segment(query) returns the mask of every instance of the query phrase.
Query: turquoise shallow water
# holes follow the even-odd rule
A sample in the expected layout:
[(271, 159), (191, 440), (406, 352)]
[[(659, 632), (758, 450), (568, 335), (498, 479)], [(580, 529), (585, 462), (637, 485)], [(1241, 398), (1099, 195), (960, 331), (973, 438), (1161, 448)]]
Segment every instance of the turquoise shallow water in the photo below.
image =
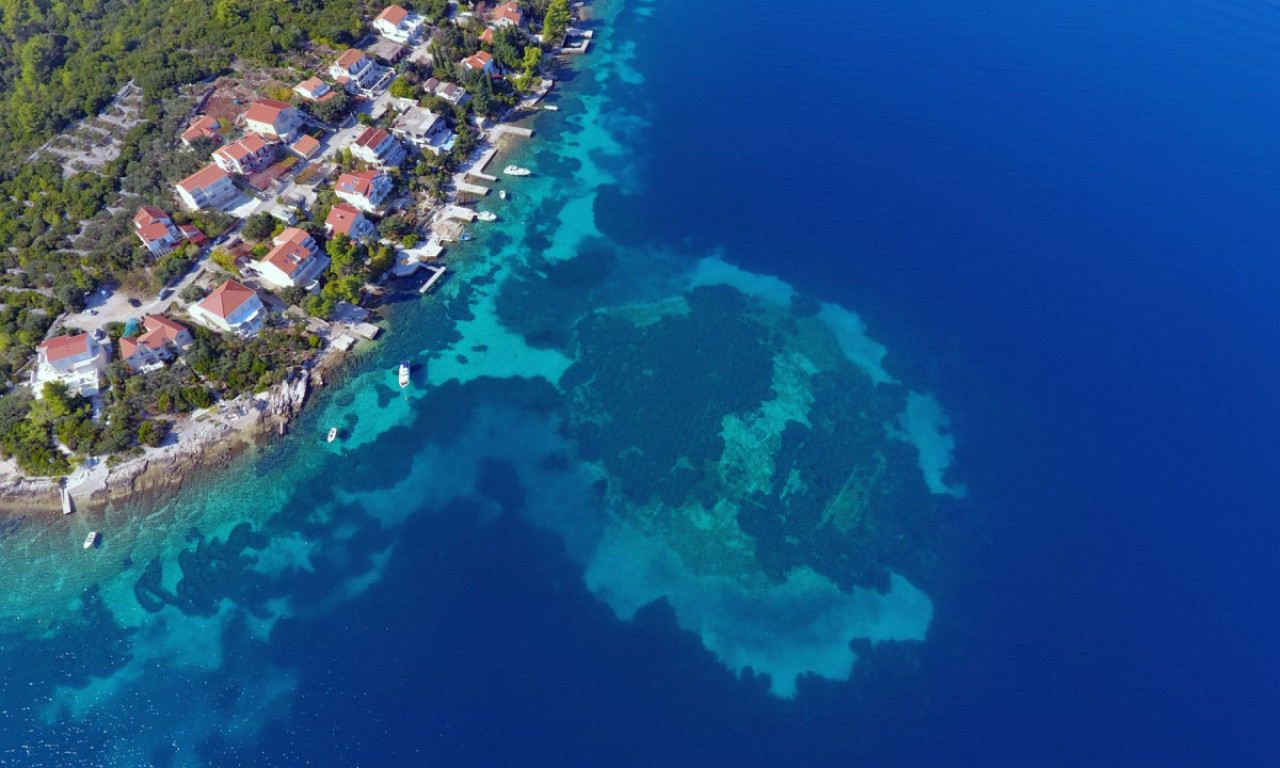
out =
[[(755, 697), (789, 699), (818, 680), (842, 682), (878, 643), (926, 641), (936, 608), (925, 585), (940, 578), (951, 518), (966, 500), (967, 488), (950, 468), (957, 443), (940, 400), (894, 371), (882, 346), (854, 311), (804, 295), (779, 278), (734, 267), (732, 253), (632, 237), (645, 223), (617, 203), (646, 189), (648, 115), (633, 41), (616, 33), (621, 3), (602, 5), (601, 37), (590, 57), (573, 68), (556, 99), (562, 111), (536, 116), (537, 136), (498, 160), (531, 167), (533, 178), (503, 180), (511, 199), (484, 202), (501, 219), (449, 254), (451, 276), (428, 298), (408, 284), (388, 309), (385, 339), (359, 355), (347, 379), (317, 395), (291, 433), (156, 507), (119, 507), (92, 519), (14, 521), (0, 538), (5, 720), (0, 764), (224, 764), (219, 755), (271, 755), (281, 765), (291, 722), (324, 709), (315, 682), (335, 667), (362, 666), (368, 653), (402, 669), (420, 663), (413, 646), (441, 642), (430, 606), (463, 584), (484, 584), (473, 563), (455, 563), (461, 542), (519, 525), (530, 542), (565, 562), (560, 587), (619, 622), (644, 622), (656, 604), (725, 680), (741, 679)], [(296, 637), (318, 632), (318, 649), (346, 648), (345, 659), (312, 659)], [(369, 628), (401, 622), (406, 612), (417, 620), (367, 646)], [(89, 525), (104, 532), (104, 547), (85, 554), (78, 545)], [(654, 6), (638, 1), (627, 6), (625, 24), (641, 25)], [(394, 368), (401, 358), (413, 363), (412, 387), (401, 393)], [(365, 710), (373, 722), (388, 717), (389, 702)], [(329, 426), (339, 426), (342, 440), (324, 443)]]

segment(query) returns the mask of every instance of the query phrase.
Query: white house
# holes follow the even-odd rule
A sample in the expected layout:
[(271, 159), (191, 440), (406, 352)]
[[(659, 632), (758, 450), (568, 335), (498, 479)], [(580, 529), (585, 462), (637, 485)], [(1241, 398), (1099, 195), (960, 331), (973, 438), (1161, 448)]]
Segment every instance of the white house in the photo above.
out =
[(418, 14), (410, 12), (398, 5), (391, 5), (384, 9), (374, 20), (372, 25), (376, 33), (388, 39), (401, 43), (410, 43), (417, 37), (423, 27), (423, 20)]
[(139, 208), (133, 220), (134, 231), (144, 246), (152, 255), (159, 256), (168, 253), (186, 238), (185, 234), (177, 227), (163, 210), (152, 206), (144, 206)]
[(463, 88), (453, 83), (444, 82), (432, 76), (424, 84), (424, 90), (429, 94), (440, 98), (453, 105), (463, 106), (471, 100), (471, 95)]
[(148, 315), (143, 319), (146, 332), (139, 336), (119, 339), (121, 357), (134, 372), (141, 372), (158, 368), (192, 343), (194, 338), (186, 327), (160, 315)]
[(300, 82), (292, 90), (308, 100), (320, 102), (326, 101), (336, 96), (336, 92), (331, 89), (328, 84), (317, 77), (312, 77)]
[(244, 336), (252, 336), (260, 330), (266, 314), (266, 310), (259, 296), (255, 291), (235, 281), (227, 280), (199, 303), (190, 306), (188, 310), (192, 318), (203, 325), (215, 331), (235, 333)]
[(317, 245), (314, 239), (305, 230), (291, 227), (285, 229), (273, 241), (273, 248), (255, 267), (263, 280), (279, 288), (307, 286), (317, 278), (330, 263), (330, 259)]
[(86, 332), (72, 336), (58, 336), (45, 341), (38, 346), (37, 366), (33, 374), (32, 383), (36, 397), (40, 397), (45, 383), (59, 381), (67, 385), (70, 394), (89, 397), (99, 392), (99, 382), (109, 360), (109, 348), (101, 345)]
[(330, 210), (325, 222), (326, 232), (331, 236), (343, 234), (354, 240), (362, 240), (377, 235), (374, 225), (366, 219), (360, 210), (346, 203), (336, 203)]
[(492, 75), (494, 72), (494, 61), (492, 55), (485, 51), (480, 51), (464, 59), (461, 63), (464, 68), (468, 71), (479, 71), (487, 75)]
[(356, 49), (348, 49), (329, 67), (330, 75), (350, 93), (357, 93), (362, 89), (367, 89), (376, 83), (382, 72), (382, 68), (378, 67), (375, 62), (361, 51)]
[(369, 126), (364, 129), (349, 146), (353, 156), (370, 164), (378, 164), (386, 166), (398, 166), (404, 161), (405, 151), (398, 141), (387, 131)]
[(271, 99), (263, 99), (253, 103), (244, 115), (246, 130), (271, 139), (288, 142), (296, 135), (303, 122), (302, 112), (286, 103)]
[(177, 183), (177, 192), (181, 200), (190, 208), (194, 210), (205, 208), (219, 208), (236, 199), (239, 193), (229, 175), (215, 164), (209, 164), (194, 174)]
[(269, 165), (275, 158), (275, 145), (267, 142), (259, 134), (251, 133), (237, 141), (219, 148), (212, 153), (215, 164), (226, 172), (247, 175), (255, 172)]
[(495, 10), (492, 17), (492, 21), (495, 27), (514, 26), (519, 27), (524, 25), (524, 18), (517, 2), (511, 1), (499, 5)]
[(368, 170), (359, 172), (345, 173), (340, 175), (335, 188), (335, 195), (342, 200), (363, 211), (370, 212), (376, 211), (393, 187), (393, 181), (388, 175), (378, 170)]
[(393, 121), (391, 131), (397, 138), (419, 149), (439, 154), (452, 148), (455, 136), (448, 129), (441, 117), (427, 109), (415, 106), (408, 109), (398, 115)]

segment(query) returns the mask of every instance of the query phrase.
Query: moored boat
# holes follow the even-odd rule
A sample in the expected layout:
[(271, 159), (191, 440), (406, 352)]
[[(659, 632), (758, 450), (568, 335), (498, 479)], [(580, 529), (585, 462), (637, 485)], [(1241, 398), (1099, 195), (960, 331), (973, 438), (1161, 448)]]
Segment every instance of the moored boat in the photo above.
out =
[(547, 111), (559, 111), (559, 106), (555, 105), (548, 104), (543, 106), (543, 109)]
[(410, 364), (408, 360), (402, 360), (399, 365), (399, 370), (398, 375), (399, 381), (399, 385), (402, 389), (408, 387), (410, 380)]
[(504, 173), (511, 176), (528, 176), (532, 174), (531, 170), (512, 164), (504, 167)]
[(506, 200), (508, 196), (508, 194), (506, 190), (499, 190), (499, 197), (504, 200)]
[(327, 437), (327, 442), (331, 443), (334, 442), (338, 435), (338, 430), (335, 426), (329, 430)]
[(476, 214), (476, 218), (480, 221), (491, 222), (497, 219), (497, 215), (489, 211), (478, 211)]
[(84, 541), (83, 546), (84, 549), (91, 549), (95, 547), (99, 541), (100, 535), (98, 531), (90, 531)]

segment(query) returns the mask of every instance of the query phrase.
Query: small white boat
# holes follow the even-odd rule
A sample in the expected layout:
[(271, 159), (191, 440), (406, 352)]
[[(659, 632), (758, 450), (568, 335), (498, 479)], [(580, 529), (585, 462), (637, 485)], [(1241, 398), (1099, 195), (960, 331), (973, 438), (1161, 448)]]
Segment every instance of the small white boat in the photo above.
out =
[(90, 531), (83, 543), (83, 549), (91, 549), (95, 547), (99, 541), (100, 535), (98, 531)]
[(460, 242), (465, 242), (473, 240), (473, 236), (469, 234), (463, 234), (456, 239)]
[(506, 200), (508, 196), (508, 194), (506, 190), (499, 190), (499, 197), (504, 200)]
[(479, 211), (476, 213), (476, 217), (479, 221), (490, 222), (497, 220), (497, 215), (489, 211)]
[(511, 176), (528, 176), (532, 174), (531, 170), (513, 164), (505, 167), (504, 169), (504, 173)]
[(559, 111), (559, 107), (556, 105), (548, 104), (543, 106), (544, 111)]
[(335, 426), (329, 430), (327, 437), (327, 442), (330, 443), (334, 442), (338, 435), (338, 430)]
[(399, 381), (399, 385), (402, 389), (408, 387), (410, 380), (410, 364), (408, 360), (402, 360), (399, 365), (399, 370), (398, 375)]

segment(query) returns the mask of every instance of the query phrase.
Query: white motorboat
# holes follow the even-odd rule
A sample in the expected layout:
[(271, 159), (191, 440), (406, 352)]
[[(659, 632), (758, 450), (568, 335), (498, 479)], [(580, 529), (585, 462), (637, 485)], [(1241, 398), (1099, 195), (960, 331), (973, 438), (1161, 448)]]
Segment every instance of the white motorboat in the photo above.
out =
[(327, 442), (331, 443), (334, 442), (338, 435), (338, 430), (335, 426), (329, 430), (327, 437)]
[(99, 541), (100, 535), (98, 531), (90, 531), (83, 543), (83, 549), (91, 549), (95, 547)]
[(549, 104), (542, 107), (546, 111), (559, 111), (559, 107), (556, 105)]
[(497, 218), (496, 214), (489, 211), (477, 211), (476, 216), (477, 220), (487, 222), (495, 221)]
[(504, 174), (512, 176), (528, 176), (532, 174), (531, 170), (513, 164), (505, 167), (504, 170)]
[(499, 190), (499, 197), (504, 200), (506, 200), (508, 196), (508, 194), (506, 190)]
[(410, 364), (408, 360), (402, 360), (399, 365), (399, 370), (398, 375), (399, 381), (399, 385), (402, 389), (408, 387), (410, 380)]

